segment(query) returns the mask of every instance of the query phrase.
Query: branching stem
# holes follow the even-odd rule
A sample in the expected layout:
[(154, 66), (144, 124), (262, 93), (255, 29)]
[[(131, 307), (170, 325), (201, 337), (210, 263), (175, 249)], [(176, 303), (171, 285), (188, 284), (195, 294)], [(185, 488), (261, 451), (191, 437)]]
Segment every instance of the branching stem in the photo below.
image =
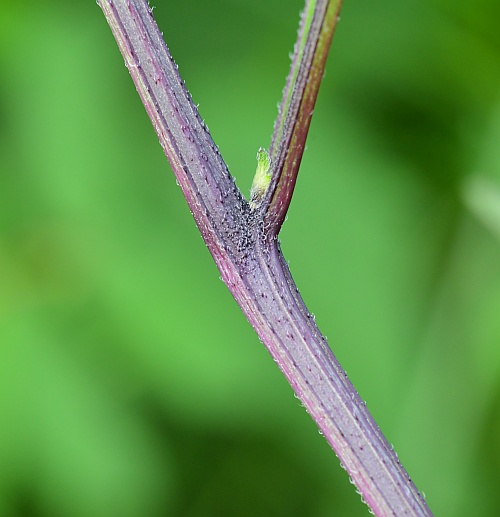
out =
[(145, 0), (99, 0), (134, 82), (199, 228), (228, 288), (298, 396), (334, 450), (369, 507), (377, 516), (430, 516), (431, 512), (376, 424), (322, 336), (300, 295), (280, 250), (277, 236), (290, 202), (328, 50), (340, 7), (340, 0), (308, 1), (302, 19), (301, 29), (271, 146), (271, 178), (257, 209), (253, 209), (240, 193), (182, 81)]

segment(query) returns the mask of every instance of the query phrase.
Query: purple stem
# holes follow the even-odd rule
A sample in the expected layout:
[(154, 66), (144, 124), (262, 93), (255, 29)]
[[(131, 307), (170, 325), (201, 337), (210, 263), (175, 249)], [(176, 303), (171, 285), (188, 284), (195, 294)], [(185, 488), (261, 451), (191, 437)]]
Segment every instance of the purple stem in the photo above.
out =
[(220, 154), (187, 91), (158, 29), (146, 0), (99, 0), (142, 100), (192, 212), (197, 225), (221, 273), (223, 279), (250, 322), (300, 399), (334, 450), (364, 499), (377, 516), (427, 516), (432, 514), (368, 411), (327, 344), (306, 307), (293, 280), (276, 238), (279, 221), (283, 213), (273, 219), (274, 230), (269, 228), (265, 210), (252, 210), (237, 188)]

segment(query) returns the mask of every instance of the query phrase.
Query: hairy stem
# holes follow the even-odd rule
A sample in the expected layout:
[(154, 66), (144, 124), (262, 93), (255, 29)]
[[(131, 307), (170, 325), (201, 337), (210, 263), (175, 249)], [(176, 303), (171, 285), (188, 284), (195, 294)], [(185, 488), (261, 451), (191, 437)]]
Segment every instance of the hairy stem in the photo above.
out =
[(202, 235), (221, 273), (223, 279), (262, 341), (336, 453), (366, 502), (377, 516), (420, 516), (432, 514), (331, 351), (303, 302), (279, 247), (277, 235), (290, 200), (307, 132), (340, 2), (319, 1), (307, 3), (297, 47), (272, 145), (275, 167), (272, 172), (271, 184), (259, 209), (253, 210), (237, 188), (205, 126), (187, 92), (153, 18), (146, 0), (99, 0), (125, 61)]
[(328, 52), (337, 22), (342, 0), (307, 0), (302, 14), (300, 27), (290, 70), (285, 87), (270, 146), (271, 167), (272, 179), (263, 205), (266, 212), (266, 225), (273, 234), (277, 235), (286, 216), (294, 189), (316, 100), (323, 75)]

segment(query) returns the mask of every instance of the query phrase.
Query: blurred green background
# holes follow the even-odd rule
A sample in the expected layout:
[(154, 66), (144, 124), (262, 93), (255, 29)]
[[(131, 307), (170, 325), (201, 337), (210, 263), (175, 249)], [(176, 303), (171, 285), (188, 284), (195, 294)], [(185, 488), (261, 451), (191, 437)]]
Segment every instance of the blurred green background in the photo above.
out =
[[(2, 517), (188, 516), (360, 516), (369, 514), (338, 462), (229, 295), (199, 235), (140, 101), (103, 15), (95, 2), (3, 0), (0, 6), (0, 511)], [(281, 235), (283, 250), (304, 298), (345, 369), (437, 516), (500, 515), (500, 41), (498, 0), (345, 0), (289, 215)], [(247, 194), (255, 168), (257, 148), (268, 145), (295, 37), (302, 0), (203, 1), (156, 0), (154, 13), (191, 92), (241, 189)]]

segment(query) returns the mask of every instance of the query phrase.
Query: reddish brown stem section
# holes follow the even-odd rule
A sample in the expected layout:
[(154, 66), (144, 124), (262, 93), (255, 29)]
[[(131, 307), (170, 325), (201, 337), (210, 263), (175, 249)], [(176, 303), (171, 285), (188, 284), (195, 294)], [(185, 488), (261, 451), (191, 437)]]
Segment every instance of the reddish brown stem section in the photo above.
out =
[[(337, 22), (341, 4), (340, 0), (333, 1), (323, 0), (307, 0), (303, 13), (290, 71), (288, 76), (274, 129), (270, 148), (272, 179), (262, 207), (266, 212), (266, 226), (273, 235), (277, 235), (286, 216), (292, 197), (313, 113), (325, 67), (329, 49)], [(311, 8), (310, 4), (315, 4), (314, 13), (309, 27), (307, 23), (307, 15)], [(305, 43), (302, 53), (300, 42), (305, 37)]]

